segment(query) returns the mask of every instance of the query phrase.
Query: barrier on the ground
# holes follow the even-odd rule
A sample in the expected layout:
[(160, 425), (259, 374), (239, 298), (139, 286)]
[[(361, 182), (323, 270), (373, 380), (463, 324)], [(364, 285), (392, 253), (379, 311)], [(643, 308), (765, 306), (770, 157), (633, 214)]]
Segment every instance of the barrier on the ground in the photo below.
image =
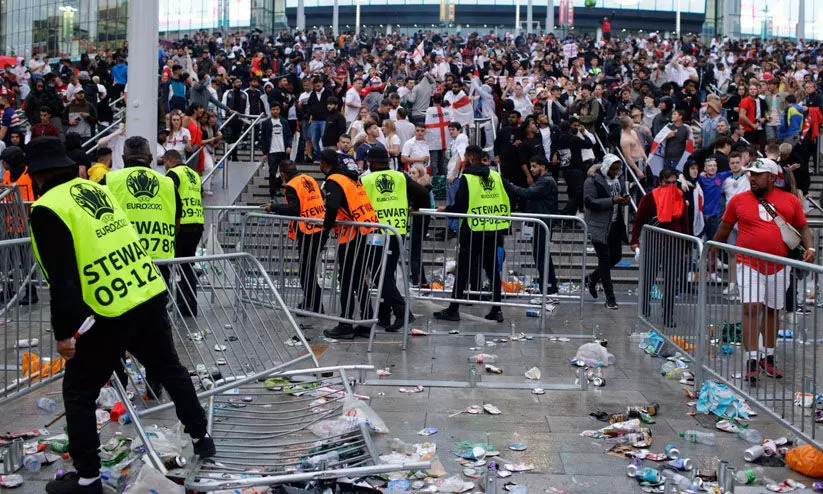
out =
[[(459, 304), (472, 304), (496, 307), (513, 307), (537, 311), (540, 318), (540, 327), (545, 328), (545, 312), (553, 309), (552, 298), (566, 298), (582, 300), (582, 281), (585, 276), (586, 226), (582, 219), (572, 216), (536, 215), (492, 216), (440, 212), (426, 209), (414, 213), (409, 231), (410, 239), (408, 243), (412, 288), (411, 293), (416, 299)], [(461, 222), (489, 222), (499, 222), (501, 229), (472, 234), (461, 226)], [(559, 257), (567, 257), (560, 268), (554, 262)], [(581, 269), (574, 268), (574, 258), (580, 258)]]
[(703, 248), (703, 242), (695, 237), (647, 225), (643, 227), (640, 243), (640, 263), (638, 294), (638, 318), (656, 330), (688, 355), (694, 356), (698, 335), (698, 281), (707, 274), (700, 269), (698, 264)]
[[(373, 369), (369, 366), (319, 367), (317, 359), (264, 267), (248, 252), (157, 261), (158, 266), (168, 271), (171, 288), (169, 300), (172, 337), (182, 363), (196, 374), (195, 383), (200, 399), (207, 398), (208, 429), (217, 446), (217, 455), (212, 461), (200, 462), (193, 466), (186, 480), (186, 487), (198, 492), (272, 485), (323, 478), (330, 479), (428, 467), (430, 463), (382, 464), (365, 425), (328, 430), (326, 420), (336, 420), (353, 397), (348, 371)], [(165, 398), (158, 400), (150, 370), (146, 373), (135, 361), (127, 365), (127, 384), (139, 398), (145, 392), (152, 400), (141, 397), (132, 406), (119, 379), (112, 380), (136, 425), (154, 466), (163, 471), (163, 466), (146, 436), (142, 420), (146, 415), (174, 406)], [(322, 440), (313, 433), (315, 429), (329, 432)]]
[[(403, 238), (393, 226), (379, 224), (338, 221), (335, 227), (340, 229), (332, 235), (322, 229), (323, 219), (299, 218), (266, 214), (247, 214), (241, 229), (241, 249), (259, 259), (284, 299), (285, 304), (293, 313), (361, 327), (364, 336), (367, 328), (370, 339), (369, 351), (372, 347), (378, 320), (390, 319), (392, 315), (402, 320), (403, 348), (406, 347), (410, 306), (405, 310), (398, 304), (392, 306), (382, 299), (392, 290), (404, 302), (409, 300), (405, 271), (401, 270), (400, 283), (395, 282), (397, 274), (387, 272), (387, 262), (402, 268), (405, 264)], [(352, 238), (344, 243), (337, 242), (341, 236)]]

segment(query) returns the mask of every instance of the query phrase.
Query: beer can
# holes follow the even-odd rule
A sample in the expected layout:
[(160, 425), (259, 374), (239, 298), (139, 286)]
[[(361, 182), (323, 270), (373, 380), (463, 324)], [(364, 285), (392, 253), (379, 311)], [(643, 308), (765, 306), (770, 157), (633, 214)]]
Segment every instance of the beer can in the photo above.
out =
[(748, 462), (752, 462), (765, 455), (764, 446), (756, 445), (749, 448), (744, 451), (744, 459)]
[(623, 422), (627, 420), (625, 415), (621, 413), (617, 413), (609, 416), (609, 423), (612, 424), (620, 422)]
[(667, 465), (678, 470), (685, 471), (689, 471), (693, 469), (692, 461), (688, 458), (678, 458), (672, 460), (667, 463)]
[(172, 456), (171, 455), (163, 458), (163, 464), (167, 470), (171, 470), (179, 468), (184, 468), (187, 464), (186, 458), (182, 456), (178, 455)]
[(680, 452), (674, 444), (668, 444), (667, 446), (666, 444), (664, 451), (667, 457), (673, 460), (679, 458), (680, 456)]
[(765, 456), (774, 456), (777, 451), (777, 447), (776, 443), (772, 440), (764, 440), (762, 447), (764, 451)]
[(636, 461), (631, 463), (630, 463), (627, 468), (627, 475), (630, 477), (635, 477), (639, 468), (641, 464), (641, 463)]

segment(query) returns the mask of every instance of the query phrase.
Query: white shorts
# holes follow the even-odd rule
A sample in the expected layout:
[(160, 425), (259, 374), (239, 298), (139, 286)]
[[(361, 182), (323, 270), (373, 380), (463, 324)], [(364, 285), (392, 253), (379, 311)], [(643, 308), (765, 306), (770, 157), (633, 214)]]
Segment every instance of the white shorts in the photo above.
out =
[(768, 308), (779, 310), (784, 309), (786, 291), (790, 278), (791, 266), (786, 266), (781, 270), (771, 275), (762, 274), (756, 269), (738, 262), (737, 273), (737, 282), (743, 303), (765, 303)]

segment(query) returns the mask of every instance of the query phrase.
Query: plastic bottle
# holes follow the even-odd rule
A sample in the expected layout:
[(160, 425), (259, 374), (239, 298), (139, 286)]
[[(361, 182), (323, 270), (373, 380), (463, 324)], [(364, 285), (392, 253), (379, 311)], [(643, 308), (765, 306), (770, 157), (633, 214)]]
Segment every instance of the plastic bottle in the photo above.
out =
[(23, 457), (23, 466), (28, 470), (32, 472), (38, 472), (41, 468), (42, 463), (39, 458), (35, 455), (27, 455)]
[(306, 459), (305, 463), (313, 467), (318, 466), (324, 462), (331, 464), (339, 462), (339, 452), (336, 450), (332, 450), (325, 453), (318, 455), (312, 456)]
[(704, 432), (693, 430), (687, 430), (679, 433), (680, 437), (690, 442), (695, 443), (710, 445), (716, 445), (716, 437), (714, 433), (710, 432)]
[(495, 363), (498, 359), (498, 355), (480, 353), (470, 357), (468, 357), (468, 361), (472, 361), (479, 364), (488, 363)]
[(53, 399), (46, 397), (41, 397), (36, 399), (36, 405), (41, 409), (45, 410), (49, 412), (55, 412), (57, 408), (57, 403)]
[(742, 439), (751, 444), (761, 444), (763, 439), (762, 434), (758, 430), (751, 428), (746, 429), (739, 430), (738, 436)]
[(747, 468), (738, 470), (735, 476), (736, 479), (739, 484), (747, 485), (756, 483), (765, 479), (764, 471), (762, 467), (755, 467), (753, 468)]
[(672, 470), (666, 469), (662, 471), (662, 477), (672, 480), (679, 490), (686, 490), (691, 486), (692, 482), (688, 478), (684, 476), (679, 474)]
[(475, 337), (475, 347), (481, 348), (481, 349), (485, 347), (486, 339), (485, 341), (485, 337), (482, 333), (480, 334), (476, 334)]

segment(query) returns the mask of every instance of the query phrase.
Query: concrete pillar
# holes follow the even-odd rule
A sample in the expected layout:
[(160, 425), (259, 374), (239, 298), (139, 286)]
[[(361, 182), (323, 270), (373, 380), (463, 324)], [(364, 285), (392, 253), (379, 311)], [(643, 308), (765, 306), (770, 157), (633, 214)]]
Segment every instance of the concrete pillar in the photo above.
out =
[(356, 0), (356, 10), (355, 15), (356, 13), (355, 24), (355, 35), (359, 37), (360, 31), (360, 0)]
[(336, 39), (339, 35), (339, 0), (334, 0), (333, 5), (333, 21), (332, 19), (333, 24), (332, 26), (333, 30), (333, 34)]
[(129, 44), (128, 69), (128, 87), (126, 121), (126, 137), (141, 136), (149, 140), (149, 144), (154, 143), (157, 135), (158, 107), (157, 89), (158, 81), (158, 42), (159, 20), (158, 1), (129, 1), (128, 6), (128, 14), (127, 37)]
[(798, 18), (796, 32), (796, 36), (798, 39), (805, 39), (805, 0), (799, 0), (798, 13)]
[(533, 0), (527, 0), (527, 25), (526, 34), (527, 34), (533, 31)]
[(679, 38), (681, 34), (681, 0), (676, 0), (676, 23), (675, 30), (677, 38)]
[(545, 25), (545, 31), (547, 34), (554, 31), (555, 18), (554, 13), (554, 0), (547, 0), (547, 11)]
[(514, 36), (515, 36), (519, 35), (520, 31), (520, 0), (516, 0), (515, 3), (515, 21)]
[(305, 32), (305, 9), (304, 0), (298, 0), (297, 12), (296, 17), (296, 26), (301, 32)]

